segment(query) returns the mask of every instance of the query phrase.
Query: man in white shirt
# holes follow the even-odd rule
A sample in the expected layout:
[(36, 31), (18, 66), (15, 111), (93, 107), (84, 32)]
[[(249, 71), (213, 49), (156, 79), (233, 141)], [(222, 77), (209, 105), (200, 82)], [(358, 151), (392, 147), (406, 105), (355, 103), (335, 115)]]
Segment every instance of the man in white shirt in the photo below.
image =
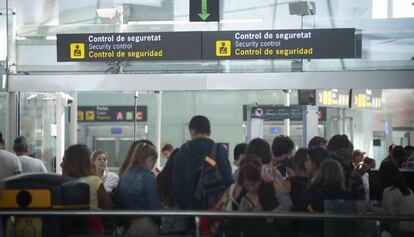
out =
[(33, 158), (29, 156), (28, 157), (29, 150), (28, 141), (25, 137), (21, 136), (20, 136), (15, 139), (13, 149), (16, 154), (18, 157), (21, 163), (22, 169), (22, 173), (28, 173), (39, 172), (46, 173), (47, 171), (46, 167), (40, 159)]
[(0, 150), (0, 180), (15, 175), (20, 174), (22, 171), (21, 165), (19, 160), (17, 156), (14, 154), (5, 150)]

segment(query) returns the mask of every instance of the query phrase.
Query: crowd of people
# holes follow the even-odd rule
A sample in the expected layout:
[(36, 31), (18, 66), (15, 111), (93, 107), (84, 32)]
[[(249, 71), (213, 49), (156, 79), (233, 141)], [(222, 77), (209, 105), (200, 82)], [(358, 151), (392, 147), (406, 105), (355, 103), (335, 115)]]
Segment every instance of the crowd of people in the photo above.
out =
[[(78, 144), (70, 146), (65, 152), (62, 163), (62, 175), (82, 180), (90, 185), (90, 208), (95, 209), (153, 210), (190, 210), (296, 212), (323, 213), (333, 208), (326, 202), (353, 203), (365, 203), (368, 211), (387, 214), (414, 215), (414, 193), (409, 189), (399, 168), (412, 168), (414, 163), (414, 147), (391, 146), (388, 155), (380, 165), (377, 186), (380, 191), (381, 206), (371, 206), (369, 172), (376, 167), (375, 160), (364, 156), (364, 152), (356, 149), (346, 135), (335, 135), (328, 141), (321, 137), (315, 137), (309, 141), (308, 147), (295, 150), (295, 145), (291, 138), (282, 135), (275, 137), (271, 145), (262, 138), (256, 138), (247, 143), (237, 144), (234, 149), (234, 161), (232, 166), (228, 157), (228, 152), (224, 146), (213, 141), (210, 137), (211, 132), (210, 123), (206, 117), (199, 115), (193, 117), (189, 124), (190, 140), (175, 150), (169, 143), (160, 151), (168, 159), (162, 170), (157, 170), (155, 166), (159, 156), (153, 143), (147, 139), (132, 142), (118, 175), (107, 169), (108, 154), (104, 151), (98, 150), (91, 153), (87, 146)], [(219, 218), (202, 218), (200, 230), (204, 236), (249, 236), (254, 235), (273, 236), (277, 233), (296, 233), (319, 237), (326, 227), (322, 221), (290, 221), (267, 218), (263, 219)], [(183, 235), (193, 236), (195, 225), (193, 219), (180, 216), (166, 216), (161, 218), (142, 217), (136, 218), (121, 218), (109, 220), (97, 217), (90, 220), (93, 234), (118, 233), (130, 236)], [(14, 154), (0, 149), (0, 161), (3, 171), (0, 178), (28, 172), (48, 172), (41, 161), (28, 156), (28, 141), (23, 137), (17, 137), (13, 145)], [(379, 231), (411, 236), (414, 232), (414, 222), (382, 222), (380, 228), (373, 228), (370, 237)], [(347, 210), (360, 211), (360, 205), (350, 205)]]

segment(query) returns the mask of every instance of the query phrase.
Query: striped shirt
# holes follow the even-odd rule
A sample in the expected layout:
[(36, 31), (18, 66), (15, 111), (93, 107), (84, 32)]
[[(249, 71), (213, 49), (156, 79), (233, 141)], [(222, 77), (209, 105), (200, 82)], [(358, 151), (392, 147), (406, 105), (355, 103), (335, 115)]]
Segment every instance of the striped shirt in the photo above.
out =
[(17, 156), (14, 154), (5, 150), (0, 150), (0, 180), (14, 175), (18, 174), (22, 172), (21, 164)]

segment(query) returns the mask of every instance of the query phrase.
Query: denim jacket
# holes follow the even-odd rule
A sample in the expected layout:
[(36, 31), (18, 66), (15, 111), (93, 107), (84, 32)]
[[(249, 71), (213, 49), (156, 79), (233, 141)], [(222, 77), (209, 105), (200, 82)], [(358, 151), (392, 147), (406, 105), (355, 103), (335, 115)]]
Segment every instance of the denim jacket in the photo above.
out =
[(120, 179), (117, 191), (117, 199), (123, 209), (148, 210), (154, 209), (158, 209), (159, 205), (158, 196), (156, 188), (156, 180), (153, 174), (149, 171), (143, 168), (137, 167), (132, 167), (128, 169)]

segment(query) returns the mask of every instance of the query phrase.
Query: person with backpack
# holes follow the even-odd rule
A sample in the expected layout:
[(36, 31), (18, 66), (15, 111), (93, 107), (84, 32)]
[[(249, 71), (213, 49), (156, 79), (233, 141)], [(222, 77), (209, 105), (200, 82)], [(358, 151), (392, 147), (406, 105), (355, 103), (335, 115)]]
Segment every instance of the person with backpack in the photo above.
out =
[(219, 200), (228, 186), (232, 184), (233, 180), (231, 168), (227, 153), (224, 147), (214, 142), (210, 137), (211, 132), (209, 119), (204, 116), (198, 115), (192, 118), (189, 124), (189, 131), (191, 136), (191, 140), (183, 144), (174, 159), (173, 175), (172, 180), (172, 189), (173, 197), (180, 209), (205, 210), (212, 208), (216, 205)]

